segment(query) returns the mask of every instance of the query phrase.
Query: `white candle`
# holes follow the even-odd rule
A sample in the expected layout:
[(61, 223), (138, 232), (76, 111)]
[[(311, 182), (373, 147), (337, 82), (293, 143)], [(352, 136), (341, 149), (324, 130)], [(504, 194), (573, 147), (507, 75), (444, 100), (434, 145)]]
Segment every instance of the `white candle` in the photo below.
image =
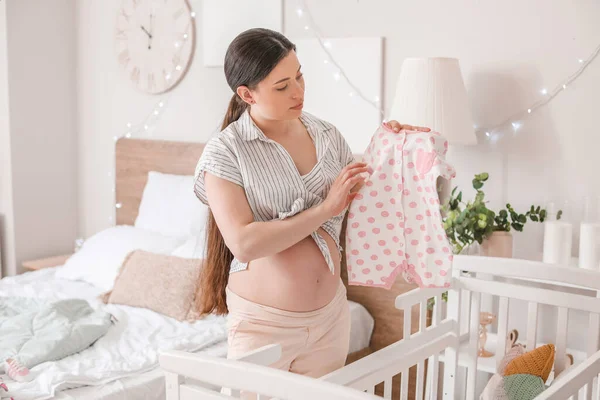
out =
[(558, 220), (554, 221), (548, 221), (544, 223), (543, 262), (562, 265), (569, 266), (571, 258), (572, 242), (572, 224)]
[(588, 222), (583, 222), (580, 226), (580, 236), (579, 259), (579, 267), (587, 269), (597, 270), (599, 268), (600, 258), (600, 223)]

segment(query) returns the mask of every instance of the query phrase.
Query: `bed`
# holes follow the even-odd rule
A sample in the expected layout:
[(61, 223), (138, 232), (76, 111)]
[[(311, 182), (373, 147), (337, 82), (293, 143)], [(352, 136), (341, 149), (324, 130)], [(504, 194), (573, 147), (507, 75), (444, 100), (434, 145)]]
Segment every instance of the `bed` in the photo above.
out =
[[(202, 143), (194, 143), (121, 138), (116, 144), (116, 201), (122, 206), (116, 210), (116, 223), (120, 226), (134, 226), (150, 171), (166, 174), (187, 176), (192, 175), (198, 159), (204, 147)], [(354, 287), (347, 288), (351, 313), (351, 334), (349, 363), (387, 345), (401, 337), (402, 329), (391, 323), (403, 314), (391, 306), (382, 306), (387, 300), (413, 287), (398, 284), (391, 292), (377, 291), (377, 295)], [(142, 373), (136, 373), (116, 379), (107, 378), (105, 383), (93, 382), (69, 378), (74, 384), (62, 385), (54, 389), (57, 400), (75, 398), (98, 399), (125, 398), (130, 399), (165, 399), (164, 376), (156, 364)], [(48, 299), (84, 298), (93, 303), (106, 288), (100, 288), (83, 281), (61, 279), (62, 265), (0, 280), (0, 297), (15, 295)], [(194, 344), (200, 352), (218, 357), (224, 357), (226, 352), (225, 319), (216, 317), (211, 323), (212, 337), (203, 339)], [(150, 310), (143, 310), (139, 316), (133, 308), (113, 306), (125, 316), (132, 315), (142, 321), (147, 320), (167, 322), (168, 318), (157, 318)], [(15, 398), (37, 398), (32, 392), (15, 394)], [(69, 386), (82, 386), (73, 388)]]

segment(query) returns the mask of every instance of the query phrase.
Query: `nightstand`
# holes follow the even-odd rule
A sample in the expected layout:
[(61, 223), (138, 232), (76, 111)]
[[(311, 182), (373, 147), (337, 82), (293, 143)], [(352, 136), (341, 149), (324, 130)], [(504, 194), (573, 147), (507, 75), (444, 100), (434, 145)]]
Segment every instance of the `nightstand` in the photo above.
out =
[(27, 270), (37, 270), (45, 268), (55, 267), (58, 266), (63, 265), (66, 261), (72, 254), (68, 254), (64, 255), (57, 256), (51, 257), (34, 260), (26, 261), (22, 263), (22, 267)]

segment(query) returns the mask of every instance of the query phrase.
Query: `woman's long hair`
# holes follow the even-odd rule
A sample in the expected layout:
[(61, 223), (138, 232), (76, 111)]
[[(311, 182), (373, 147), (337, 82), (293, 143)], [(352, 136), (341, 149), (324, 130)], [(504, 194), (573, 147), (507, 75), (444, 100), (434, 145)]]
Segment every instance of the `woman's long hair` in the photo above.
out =
[[(246, 86), (250, 89), (254, 89), (258, 83), (262, 81), (289, 52), (296, 49), (294, 44), (289, 41), (283, 34), (267, 29), (258, 28), (248, 30), (237, 36), (229, 46), (225, 56), (224, 69), (226, 80), (234, 93), (231, 99), (221, 127), (222, 130), (240, 118), (248, 106), (237, 94), (237, 87)], [(228, 283), (230, 265), (234, 257), (225, 242), (212, 213), (209, 211), (208, 221), (207, 248), (207, 255), (199, 278), (200, 284), (196, 307), (203, 314), (211, 313), (224, 314), (228, 312), (226, 300), (226, 287)]]

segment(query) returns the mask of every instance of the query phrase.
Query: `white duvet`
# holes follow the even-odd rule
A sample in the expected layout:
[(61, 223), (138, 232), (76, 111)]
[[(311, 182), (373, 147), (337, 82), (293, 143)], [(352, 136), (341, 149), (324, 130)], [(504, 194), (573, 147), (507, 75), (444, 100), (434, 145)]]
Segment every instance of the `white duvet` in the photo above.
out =
[(79, 386), (103, 384), (120, 378), (138, 374), (156, 368), (158, 364), (158, 351), (168, 349), (177, 349), (187, 351), (196, 351), (222, 341), (226, 341), (226, 321), (224, 317), (210, 316), (193, 324), (178, 321), (146, 309), (114, 305), (103, 305), (96, 300), (96, 296), (101, 293), (101, 289), (85, 283), (58, 279), (54, 276), (56, 269), (52, 268), (0, 280), (0, 299), (13, 296), (43, 298), (50, 300), (69, 298), (87, 298), (94, 307), (105, 307), (116, 319), (115, 323), (104, 336), (86, 350), (55, 362), (46, 362), (32, 368), (33, 380), (27, 383), (7, 382), (9, 393), (0, 392), (2, 398), (13, 396), (16, 400), (52, 398), (57, 391)]

